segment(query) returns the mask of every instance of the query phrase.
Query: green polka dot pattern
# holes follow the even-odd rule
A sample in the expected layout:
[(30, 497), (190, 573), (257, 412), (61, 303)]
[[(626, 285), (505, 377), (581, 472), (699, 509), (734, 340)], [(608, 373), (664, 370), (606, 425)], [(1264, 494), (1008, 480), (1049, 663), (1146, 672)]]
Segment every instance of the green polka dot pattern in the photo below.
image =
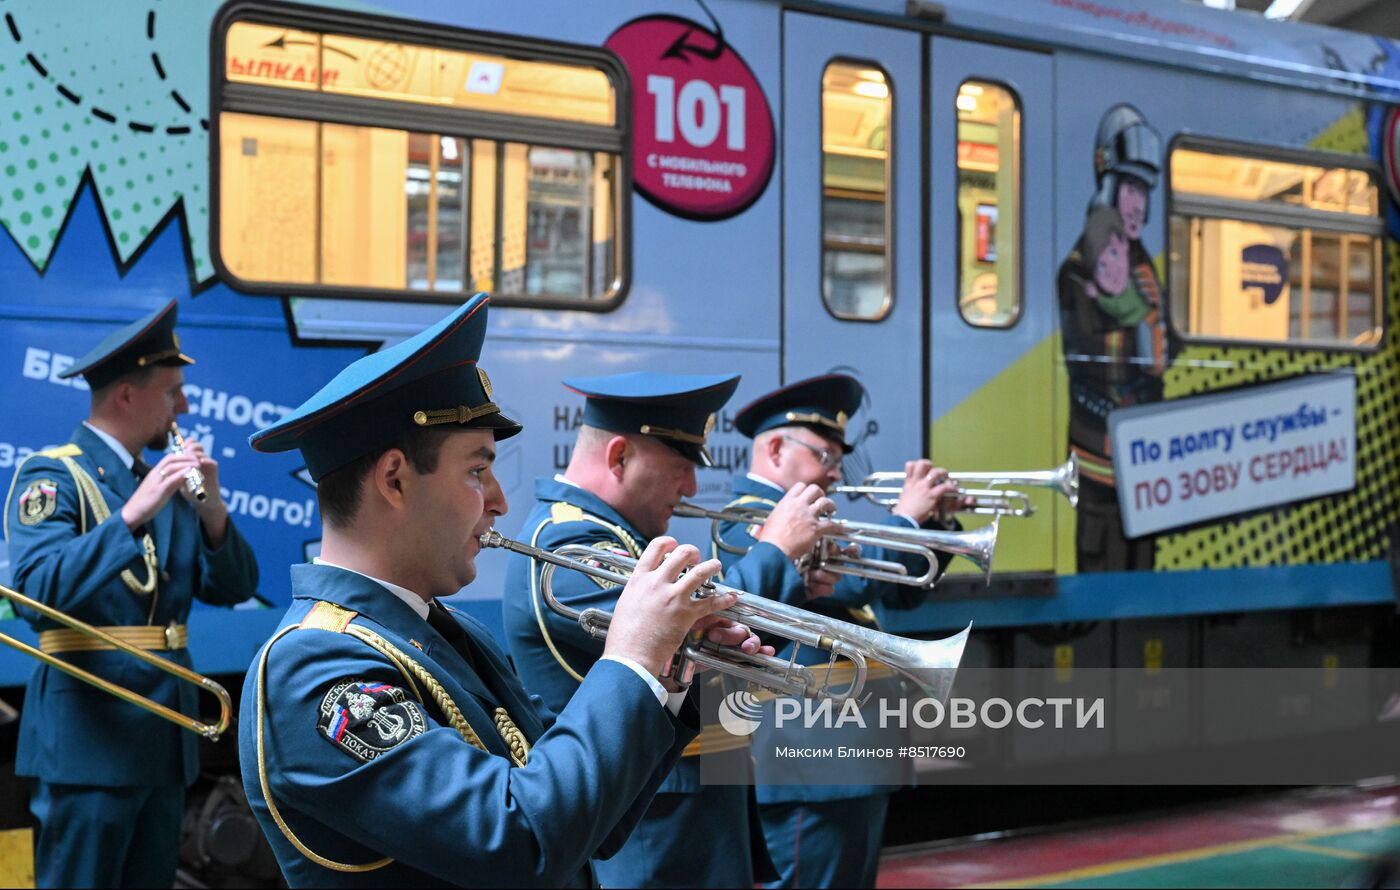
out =
[[(1156, 566), (1160, 570), (1364, 561), (1384, 558), (1390, 532), (1400, 518), (1400, 325), (1395, 324), (1400, 303), (1400, 245), (1391, 239), (1386, 246), (1388, 328), (1382, 348), (1371, 354), (1329, 353), (1257, 348), (1187, 347), (1165, 377), (1166, 397), (1174, 398), (1344, 368), (1354, 368), (1357, 376), (1357, 423), (1356, 488), (1350, 492), (1271, 509), (1240, 520), (1219, 523), (1176, 534), (1164, 534), (1157, 539)], [(1317, 149), (1357, 154), (1369, 151), (1361, 110), (1342, 117), (1312, 143)], [(1206, 362), (1222, 364), (1210, 371), (1199, 370)]]
[(12, 0), (0, 6), (9, 17), (0, 28), (0, 222), (38, 268), (45, 268), (84, 171), (89, 171), (120, 259), (125, 263), (178, 202), (183, 201), (195, 277), (202, 281), (214, 273), (208, 257), (207, 152), (208, 42), (190, 35), (208, 34), (217, 0), (183, 0), (179, 3), (136, 2), (93, 3), (82, 0)]

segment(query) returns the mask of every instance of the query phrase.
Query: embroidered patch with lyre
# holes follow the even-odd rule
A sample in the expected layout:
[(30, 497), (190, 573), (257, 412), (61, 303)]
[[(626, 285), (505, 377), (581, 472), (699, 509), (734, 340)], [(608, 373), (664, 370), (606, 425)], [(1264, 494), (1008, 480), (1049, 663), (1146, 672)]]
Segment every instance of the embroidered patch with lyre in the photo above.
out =
[[(599, 541), (591, 544), (592, 548), (609, 554), (626, 558), (632, 557), (622, 545), (614, 541)], [(610, 581), (590, 575), (588, 577), (601, 588), (605, 590), (614, 589), (622, 586)], [(605, 565), (598, 561), (589, 560), (588, 563), (596, 567), (616, 571), (609, 566)]]
[(18, 499), (18, 510), (20, 522), (24, 525), (35, 525), (54, 514), (57, 504), (57, 484), (51, 479), (39, 479), (27, 486)]
[(404, 689), (386, 684), (356, 680), (338, 683), (327, 692), (319, 707), (318, 729), (326, 739), (362, 762), (367, 762), (427, 731), (426, 718), (420, 705), (409, 698)]

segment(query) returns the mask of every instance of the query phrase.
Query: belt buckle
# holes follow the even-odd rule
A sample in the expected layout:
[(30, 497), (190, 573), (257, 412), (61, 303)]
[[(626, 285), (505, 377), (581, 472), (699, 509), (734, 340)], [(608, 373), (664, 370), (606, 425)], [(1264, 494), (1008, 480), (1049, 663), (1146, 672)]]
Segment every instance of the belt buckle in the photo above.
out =
[(166, 651), (175, 651), (176, 631), (176, 625), (173, 620), (164, 628), (163, 632)]

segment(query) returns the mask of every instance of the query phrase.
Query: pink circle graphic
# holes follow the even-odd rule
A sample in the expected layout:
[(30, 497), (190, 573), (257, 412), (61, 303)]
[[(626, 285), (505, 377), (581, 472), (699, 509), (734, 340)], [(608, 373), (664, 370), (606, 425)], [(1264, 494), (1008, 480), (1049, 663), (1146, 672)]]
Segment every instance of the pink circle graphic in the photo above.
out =
[(648, 16), (624, 24), (604, 44), (621, 58), (630, 72), (633, 110), (633, 182), (637, 190), (658, 207), (682, 217), (703, 220), (723, 219), (743, 211), (762, 195), (771, 177), (775, 153), (775, 136), (770, 110), (762, 88), (743, 59), (718, 35), (699, 23), (672, 16)]

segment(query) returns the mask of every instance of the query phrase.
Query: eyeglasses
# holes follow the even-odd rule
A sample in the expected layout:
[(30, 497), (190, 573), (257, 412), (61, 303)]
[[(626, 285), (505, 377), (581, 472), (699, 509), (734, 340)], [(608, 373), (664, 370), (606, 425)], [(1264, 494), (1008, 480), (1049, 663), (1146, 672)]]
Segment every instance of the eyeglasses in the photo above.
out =
[(824, 448), (817, 447), (789, 435), (785, 434), (781, 437), (786, 441), (796, 444), (812, 452), (824, 470), (830, 470), (840, 467), (842, 460), (842, 456)]

